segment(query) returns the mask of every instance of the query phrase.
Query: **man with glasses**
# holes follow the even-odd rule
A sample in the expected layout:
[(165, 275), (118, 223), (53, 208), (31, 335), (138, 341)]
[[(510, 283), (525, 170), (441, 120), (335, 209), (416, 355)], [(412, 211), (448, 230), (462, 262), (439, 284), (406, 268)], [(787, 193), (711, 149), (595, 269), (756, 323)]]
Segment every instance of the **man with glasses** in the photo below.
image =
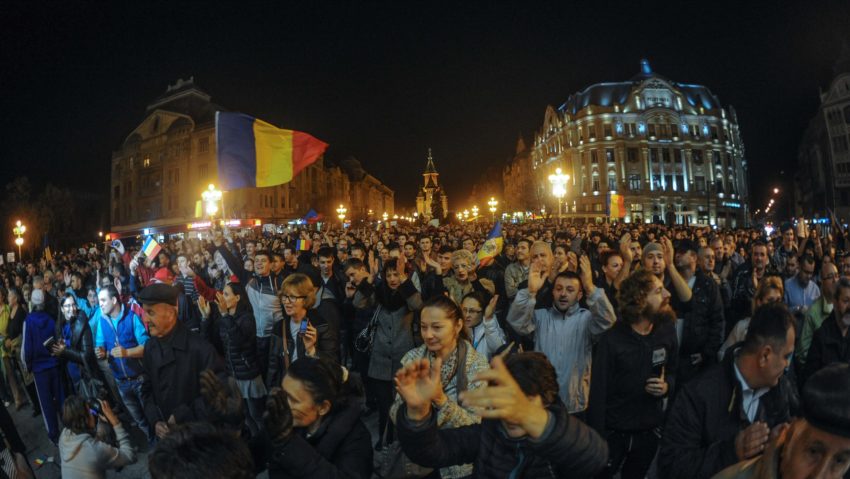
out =
[(799, 270), (796, 276), (785, 280), (785, 302), (792, 311), (796, 313), (805, 313), (821, 294), (820, 290), (812, 279), (815, 269), (815, 262), (814, 258), (808, 255), (804, 255), (800, 260)]
[(811, 343), (814, 332), (821, 327), (824, 321), (832, 312), (834, 307), (836, 287), (839, 277), (837, 267), (832, 263), (823, 263), (820, 274), (821, 280), (821, 295), (811, 306), (806, 313), (800, 335), (796, 346), (795, 355), (798, 365), (798, 371), (804, 371), (806, 359)]

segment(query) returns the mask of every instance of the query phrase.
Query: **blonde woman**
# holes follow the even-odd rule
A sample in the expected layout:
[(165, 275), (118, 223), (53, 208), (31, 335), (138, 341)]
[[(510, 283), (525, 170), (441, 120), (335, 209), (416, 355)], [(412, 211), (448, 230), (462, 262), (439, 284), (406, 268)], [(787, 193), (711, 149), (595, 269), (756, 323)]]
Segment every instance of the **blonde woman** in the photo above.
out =
[[(781, 278), (777, 276), (767, 276), (760, 281), (753, 299), (753, 304), (752, 311), (754, 311), (760, 306), (767, 303), (782, 302), (784, 297), (784, 286)], [(722, 361), (726, 350), (745, 339), (750, 320), (750, 316), (738, 321), (721, 347), (718, 352), (718, 359)]]

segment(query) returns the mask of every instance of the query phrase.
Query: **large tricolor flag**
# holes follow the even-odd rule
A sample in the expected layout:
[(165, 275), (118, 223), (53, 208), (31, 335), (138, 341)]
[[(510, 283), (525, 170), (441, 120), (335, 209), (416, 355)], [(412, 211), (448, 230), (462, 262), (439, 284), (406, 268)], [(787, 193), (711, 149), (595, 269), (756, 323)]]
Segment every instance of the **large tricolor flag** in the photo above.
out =
[(244, 114), (218, 111), (216, 115), (216, 135), (219, 181), (223, 190), (230, 190), (249, 187), (266, 187), (287, 183), (302, 170), (317, 160), (329, 145), (306, 133), (281, 129), (260, 120)]
[(626, 211), (625, 213), (624, 196), (616, 194), (610, 194), (608, 200), (608, 216), (614, 218), (621, 218), (625, 217)]
[(145, 254), (146, 258), (155, 258), (158, 254), (161, 249), (162, 249), (158, 242), (152, 237), (154, 236), (149, 236), (143, 245), (141, 251)]
[(497, 221), (488, 236), (487, 239), (478, 252), (477, 256), (479, 264), (479, 268), (484, 267), (492, 263), (497, 255), (501, 253), (503, 245), (501, 221)]

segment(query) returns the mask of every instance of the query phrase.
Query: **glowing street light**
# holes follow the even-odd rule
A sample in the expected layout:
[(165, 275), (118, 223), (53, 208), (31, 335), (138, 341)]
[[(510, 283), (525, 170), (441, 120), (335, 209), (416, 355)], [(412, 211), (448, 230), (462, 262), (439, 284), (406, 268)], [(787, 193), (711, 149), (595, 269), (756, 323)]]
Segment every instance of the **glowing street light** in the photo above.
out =
[(464, 220), (463, 219), (463, 214), (461, 212), (457, 212), (456, 215), (457, 219), (460, 221)]
[(472, 208), (472, 215), (476, 222), (477, 222), (478, 214), (479, 210), (476, 204)]
[(21, 252), (21, 248), (24, 242), (23, 236), (26, 230), (26, 228), (20, 220), (16, 221), (16, 225), (13, 229), (13, 233), (17, 236), (14, 243), (18, 246), (19, 252), (18, 259), (20, 262), (22, 256)]
[(469, 210), (464, 209), (463, 214), (464, 221), (467, 221), (469, 216)]
[(779, 188), (774, 188), (773, 191), (774, 194), (778, 194), (779, 192)]
[(383, 221), (386, 222), (388, 218), (388, 213), (385, 211), (382, 215)]
[(341, 220), (342, 226), (344, 229), (345, 225), (345, 219), (347, 211), (343, 204), (340, 204), (336, 211), (338, 214), (339, 219)]
[(497, 209), (498, 203), (498, 201), (493, 197), (492, 196), (488, 202), (489, 208), (489, 210), (491, 213), (493, 221), (495, 221), (495, 213)]
[(209, 184), (207, 189), (202, 194), (202, 199), (205, 205), (205, 210), (211, 221), (219, 209), (218, 203), (222, 200), (222, 192), (216, 189), (213, 184)]
[(566, 194), (566, 185), (569, 179), (569, 175), (563, 174), (561, 168), (557, 168), (554, 174), (549, 175), (548, 179), (552, 186), (552, 194), (558, 199), (558, 206), (559, 220), (561, 217), (561, 203), (563, 198)]

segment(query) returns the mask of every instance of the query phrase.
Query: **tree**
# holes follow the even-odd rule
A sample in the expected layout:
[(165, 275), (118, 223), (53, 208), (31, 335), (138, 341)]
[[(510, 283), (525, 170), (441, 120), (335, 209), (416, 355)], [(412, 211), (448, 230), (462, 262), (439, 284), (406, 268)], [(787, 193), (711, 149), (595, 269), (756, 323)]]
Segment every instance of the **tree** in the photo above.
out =
[(438, 187), (435, 190), (432, 196), (431, 207), (431, 215), (433, 219), (443, 220), (445, 216), (445, 212), (443, 210), (443, 194), (442, 189)]

